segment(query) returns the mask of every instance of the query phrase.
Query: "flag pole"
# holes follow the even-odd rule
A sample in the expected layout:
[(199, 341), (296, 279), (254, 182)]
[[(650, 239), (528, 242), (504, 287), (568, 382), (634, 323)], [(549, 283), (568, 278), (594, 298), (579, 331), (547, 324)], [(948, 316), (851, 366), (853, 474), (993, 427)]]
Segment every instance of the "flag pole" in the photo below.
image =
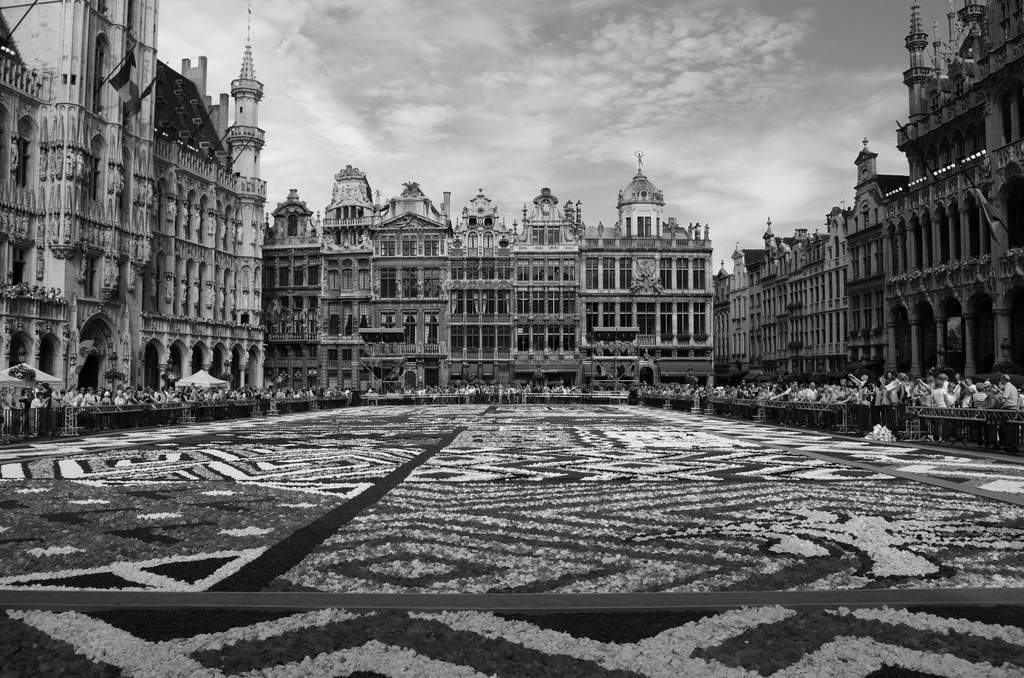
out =
[(97, 84), (94, 91), (98, 91), (105, 84), (120, 70), (120, 68), (134, 52), (135, 44), (128, 51), (118, 64), (113, 67), (109, 75), (104, 78), (99, 84)]

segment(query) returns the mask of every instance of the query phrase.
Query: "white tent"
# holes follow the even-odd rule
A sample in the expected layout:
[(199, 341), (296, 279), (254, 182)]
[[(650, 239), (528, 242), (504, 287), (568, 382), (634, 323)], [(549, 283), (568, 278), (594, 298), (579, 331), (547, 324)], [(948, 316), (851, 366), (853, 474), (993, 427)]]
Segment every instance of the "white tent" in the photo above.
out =
[[(0, 385), (13, 385), (26, 386), (33, 382), (44, 382), (53, 385), (58, 385), (64, 383), (61, 379), (40, 370), (25, 363), (20, 363), (19, 365), (0, 370)], [(34, 371), (34, 377), (30, 379), (19, 378), (10, 374), (11, 371), (18, 367), (22, 367)]]
[(227, 382), (224, 380), (218, 379), (212, 376), (204, 370), (199, 371), (187, 377), (183, 377), (175, 382), (175, 386), (182, 386), (193, 385), (206, 388), (217, 386), (224, 386)]

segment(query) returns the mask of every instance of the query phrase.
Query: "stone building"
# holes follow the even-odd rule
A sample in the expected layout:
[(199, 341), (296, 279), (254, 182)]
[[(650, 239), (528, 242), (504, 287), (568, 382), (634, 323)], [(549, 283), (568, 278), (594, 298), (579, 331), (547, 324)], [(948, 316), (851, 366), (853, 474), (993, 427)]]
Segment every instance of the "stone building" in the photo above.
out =
[(713, 292), (710, 277), (712, 249), (708, 225), (681, 226), (675, 218), (664, 218), (664, 194), (639, 170), (617, 197), (618, 218), (613, 228), (605, 229), (603, 224), (585, 229), (580, 247), (582, 283), (580, 294), (584, 314), (583, 343), (588, 356), (580, 381), (613, 387), (632, 378), (647, 383), (677, 382), (692, 378), (705, 383), (713, 372), (711, 331)]
[(295, 389), (320, 386), (322, 333), (321, 238), (313, 213), (292, 189), (284, 202), (278, 204), (271, 214), (272, 220), (263, 245), (263, 283), (268, 306), (263, 314), (265, 339), (264, 382)]
[[(184, 67), (185, 75), (174, 73), (156, 59), (157, 7), (137, 0), (115, 0), (104, 3), (22, 3), (0, 0), (0, 128), (10, 134), (10, 144), (0, 144), (0, 298), (0, 341), (5, 365), (26, 361), (72, 385), (161, 385), (164, 374), (204, 367), (243, 383), (246, 368), (260, 360), (261, 331), (244, 328), (256, 319), (245, 314), (244, 295), (249, 293), (250, 307), (257, 310), (260, 209), (266, 186), (258, 178), (258, 151), (263, 133), (255, 127), (255, 109), (239, 115), (226, 138), (228, 116), (226, 95), (217, 113), (205, 97), (205, 68)], [(262, 86), (254, 80), (248, 46), (241, 76), (232, 87), (237, 103), (257, 102)], [(209, 114), (190, 129), (178, 124), (185, 89), (194, 113)], [(239, 151), (242, 127), (251, 138), (248, 164), (231, 165), (232, 151)], [(19, 32), (12, 37), (7, 21), (16, 16)], [(242, 240), (225, 246), (241, 230)], [(242, 283), (246, 265), (251, 276)]]
[(1018, 71), (1024, 63), (1024, 42), (1019, 3), (965, 2), (948, 13), (944, 40), (937, 35), (932, 45), (916, 1), (911, 8), (911, 29), (905, 41), (911, 63), (903, 78), (909, 93), (909, 119), (898, 135), (898, 147), (908, 156), (910, 177), (907, 187), (884, 197), (882, 264), (887, 268), (884, 292), (888, 368), (920, 373), (938, 364), (973, 375), (1024, 362), (1024, 274), (1024, 96)]
[(481, 190), (463, 210), (461, 218), (453, 226), (453, 235), (450, 243), (448, 277), (450, 355), (447, 363), (449, 381), (460, 380), (467, 382), (512, 382), (516, 369), (513, 360), (513, 251), (515, 234), (498, 215), (497, 207)]
[(513, 318), (515, 339), (514, 367), (515, 379), (540, 383), (554, 382), (573, 384), (578, 382), (581, 363), (579, 348), (580, 292), (577, 272), (583, 223), (571, 200), (562, 205), (549, 188), (543, 188), (533, 202), (533, 210), (523, 209), (522, 231), (515, 240), (515, 306)]

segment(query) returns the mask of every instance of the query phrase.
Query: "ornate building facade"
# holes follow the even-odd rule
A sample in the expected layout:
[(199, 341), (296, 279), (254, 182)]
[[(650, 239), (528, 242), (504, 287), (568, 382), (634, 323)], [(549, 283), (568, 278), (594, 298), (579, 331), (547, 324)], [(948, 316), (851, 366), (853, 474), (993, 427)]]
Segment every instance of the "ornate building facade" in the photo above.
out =
[[(258, 147), (263, 144), (254, 111), (262, 87), (254, 78), (248, 46), (241, 77), (232, 87), (237, 103), (253, 102), (251, 113), (236, 115), (236, 124), (253, 128), (255, 161), (247, 167), (222, 168), (239, 148), (238, 137), (208, 133), (208, 147), (168, 120), (200, 71), (172, 75), (156, 58), (156, 7), (136, 0), (116, 0), (105, 3), (46, 3), (29, 6), (0, 1), (0, 86), (4, 100), (0, 124), (12, 139), (0, 154), (0, 271), (4, 272), (0, 332), (5, 364), (27, 361), (70, 385), (131, 384), (158, 386), (169, 372), (187, 374), (202, 365), (242, 383), (246, 365), (259, 361), (261, 330), (234, 331), (257, 320), (243, 311), (258, 309), (259, 228), (265, 185), (258, 178)], [(204, 115), (211, 110), (203, 82), (190, 98)], [(226, 129), (229, 105), (225, 94), (216, 120)], [(12, 37), (6, 21), (12, 13), (18, 17), (19, 33)], [(251, 275), (243, 285), (239, 276), (247, 264)], [(119, 94), (109, 80), (124, 82)]]
[(909, 120), (898, 136), (898, 146), (909, 158), (910, 181), (906, 188), (885, 196), (883, 213), (887, 367), (917, 373), (939, 364), (971, 375), (1024, 363), (1024, 91), (1018, 69), (1024, 62), (1024, 32), (1021, 27), (1019, 3), (967, 2), (949, 13), (947, 38), (930, 45), (917, 2), (911, 8), (911, 28), (906, 40), (911, 66), (903, 75), (909, 94)]
[[(580, 204), (561, 200), (546, 187), (510, 228), (483, 190), (469, 200), (458, 219), (450, 219), (450, 193), (438, 207), (411, 181), (397, 197), (381, 203), (363, 172), (350, 166), (336, 174), (332, 200), (321, 222), (293, 192), (275, 209), (265, 245), (265, 293), (273, 308), (266, 313), (268, 344), (266, 379), (297, 389), (312, 384), (384, 391), (462, 383), (528, 383), (589, 384), (596, 388), (614, 388), (640, 381), (651, 383), (709, 378), (711, 371), (711, 292), (708, 274), (712, 247), (706, 226), (682, 228), (672, 219), (664, 220), (662, 193), (640, 172), (618, 198), (619, 218), (615, 229), (585, 227)], [(315, 284), (309, 272), (315, 267), (325, 275)]]
[(664, 195), (640, 169), (617, 197), (618, 218), (613, 228), (606, 230), (602, 224), (586, 230), (581, 248), (582, 298), (586, 320), (582, 337), (589, 359), (583, 370), (582, 381), (615, 387), (622, 378), (630, 376), (645, 383), (677, 382), (692, 378), (705, 383), (712, 373), (712, 302), (711, 265), (713, 248), (707, 225), (681, 226), (676, 219), (664, 217)]

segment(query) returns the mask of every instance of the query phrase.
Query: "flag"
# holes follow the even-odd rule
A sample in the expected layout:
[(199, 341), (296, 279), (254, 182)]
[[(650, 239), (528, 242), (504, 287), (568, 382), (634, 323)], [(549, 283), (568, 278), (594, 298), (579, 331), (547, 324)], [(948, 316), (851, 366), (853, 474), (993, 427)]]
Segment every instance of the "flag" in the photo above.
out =
[(977, 188), (971, 188), (970, 193), (978, 200), (992, 236), (1000, 247), (1004, 249), (1008, 248), (1009, 234), (1006, 226), (999, 215), (998, 211), (994, 207)]
[(135, 81), (136, 62), (133, 49), (128, 55), (120, 69), (108, 80), (117, 92), (121, 100), (130, 109), (140, 102), (141, 98), (137, 83)]
[(150, 83), (142, 92), (137, 99), (131, 101), (125, 104), (125, 110), (126, 116), (138, 114), (141, 110), (142, 102), (153, 90), (155, 86), (157, 78), (154, 76), (153, 80)]

